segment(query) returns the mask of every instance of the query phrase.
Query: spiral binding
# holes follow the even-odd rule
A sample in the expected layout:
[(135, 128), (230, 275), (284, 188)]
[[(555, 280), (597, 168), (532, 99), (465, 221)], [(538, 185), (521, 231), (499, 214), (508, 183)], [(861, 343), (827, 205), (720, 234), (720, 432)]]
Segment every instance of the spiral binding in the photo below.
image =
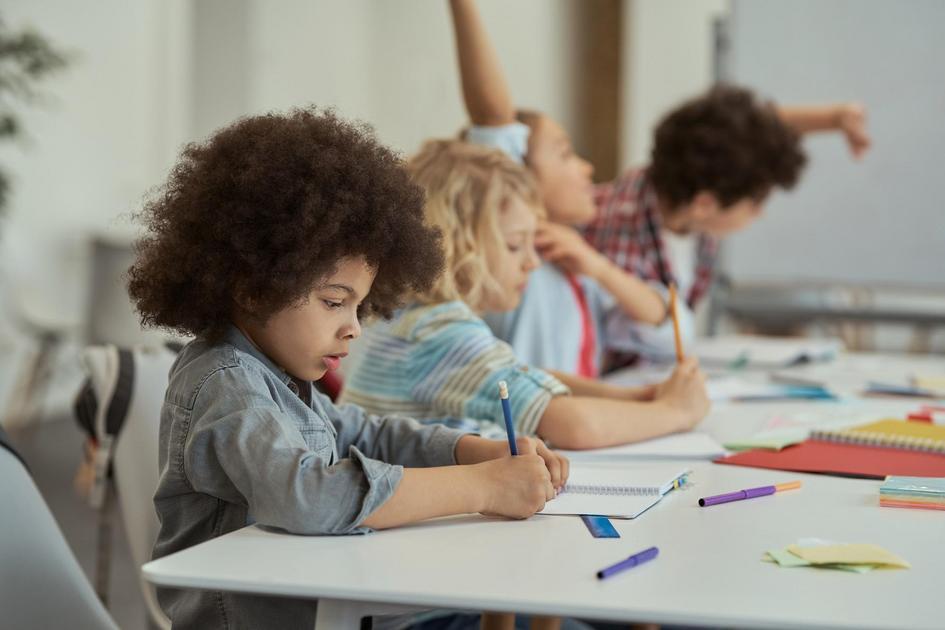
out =
[(945, 454), (945, 441), (926, 437), (902, 435), (892, 435), (879, 432), (857, 431), (816, 430), (811, 432), (811, 439), (830, 442), (918, 451)]
[(568, 493), (616, 496), (650, 496), (660, 494), (659, 489), (652, 488), (588, 484), (567, 484), (563, 490)]

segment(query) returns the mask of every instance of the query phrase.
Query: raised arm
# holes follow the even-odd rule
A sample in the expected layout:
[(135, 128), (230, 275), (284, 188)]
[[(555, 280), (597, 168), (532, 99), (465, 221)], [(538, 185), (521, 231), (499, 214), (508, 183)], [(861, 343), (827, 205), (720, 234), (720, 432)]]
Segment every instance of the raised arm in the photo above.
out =
[(859, 159), (871, 147), (871, 139), (866, 127), (866, 110), (860, 103), (848, 102), (814, 106), (777, 106), (776, 109), (781, 120), (803, 134), (817, 132), (838, 131), (843, 134), (854, 157)]
[(515, 122), (515, 108), (496, 53), (488, 37), (473, 0), (450, 0), (464, 102), (471, 122), (479, 126), (499, 126)]

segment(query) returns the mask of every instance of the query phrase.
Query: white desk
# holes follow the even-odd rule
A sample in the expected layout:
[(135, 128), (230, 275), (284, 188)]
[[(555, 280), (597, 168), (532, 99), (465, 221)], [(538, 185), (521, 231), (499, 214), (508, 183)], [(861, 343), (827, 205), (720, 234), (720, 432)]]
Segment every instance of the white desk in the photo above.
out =
[[(304, 597), (319, 600), (318, 628), (357, 627), (357, 617), (384, 604), (548, 614), (614, 620), (756, 628), (941, 629), (945, 623), (940, 603), (945, 566), (945, 519), (941, 512), (878, 507), (878, 482), (696, 463), (690, 489), (672, 493), (647, 513), (633, 521), (614, 521), (622, 539), (593, 539), (578, 518), (542, 516), (516, 522), (473, 516), (444, 519), (360, 537), (307, 537), (272, 534), (252, 526), (145, 565), (144, 577), (158, 585)], [(759, 560), (766, 549), (785, 547), (805, 536), (844, 542), (870, 542), (884, 546), (912, 563), (911, 570), (879, 570), (863, 575), (805, 568), (785, 569)], [(845, 403), (719, 404), (704, 425), (716, 438), (741, 437), (760, 427), (770, 413), (817, 413)], [(708, 508), (696, 507), (700, 496), (797, 478), (804, 479), (802, 490)], [(660, 548), (660, 556), (654, 561), (599, 583), (595, 571), (653, 544)], [(912, 408), (915, 402), (875, 401), (848, 405), (875, 405), (875, 411)]]

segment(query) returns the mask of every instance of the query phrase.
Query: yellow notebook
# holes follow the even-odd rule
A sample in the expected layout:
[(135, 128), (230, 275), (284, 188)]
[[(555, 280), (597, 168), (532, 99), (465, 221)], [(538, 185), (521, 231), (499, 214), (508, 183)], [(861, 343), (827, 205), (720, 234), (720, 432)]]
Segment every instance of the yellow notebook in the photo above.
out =
[(945, 392), (945, 375), (917, 375), (912, 378), (912, 383), (916, 388), (923, 389), (935, 392)]
[(842, 430), (816, 430), (811, 433), (811, 439), (824, 441), (932, 452), (945, 454), (945, 426), (924, 422), (893, 419), (886, 419), (864, 425)]

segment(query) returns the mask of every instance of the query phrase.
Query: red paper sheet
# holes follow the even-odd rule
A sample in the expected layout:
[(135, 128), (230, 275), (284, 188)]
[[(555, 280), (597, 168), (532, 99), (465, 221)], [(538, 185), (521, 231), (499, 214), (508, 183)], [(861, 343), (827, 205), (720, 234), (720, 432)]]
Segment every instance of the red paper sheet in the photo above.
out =
[(715, 460), (716, 463), (802, 472), (822, 473), (846, 476), (883, 479), (888, 475), (931, 477), (945, 477), (945, 455), (915, 451), (808, 440), (780, 451), (754, 449)]

